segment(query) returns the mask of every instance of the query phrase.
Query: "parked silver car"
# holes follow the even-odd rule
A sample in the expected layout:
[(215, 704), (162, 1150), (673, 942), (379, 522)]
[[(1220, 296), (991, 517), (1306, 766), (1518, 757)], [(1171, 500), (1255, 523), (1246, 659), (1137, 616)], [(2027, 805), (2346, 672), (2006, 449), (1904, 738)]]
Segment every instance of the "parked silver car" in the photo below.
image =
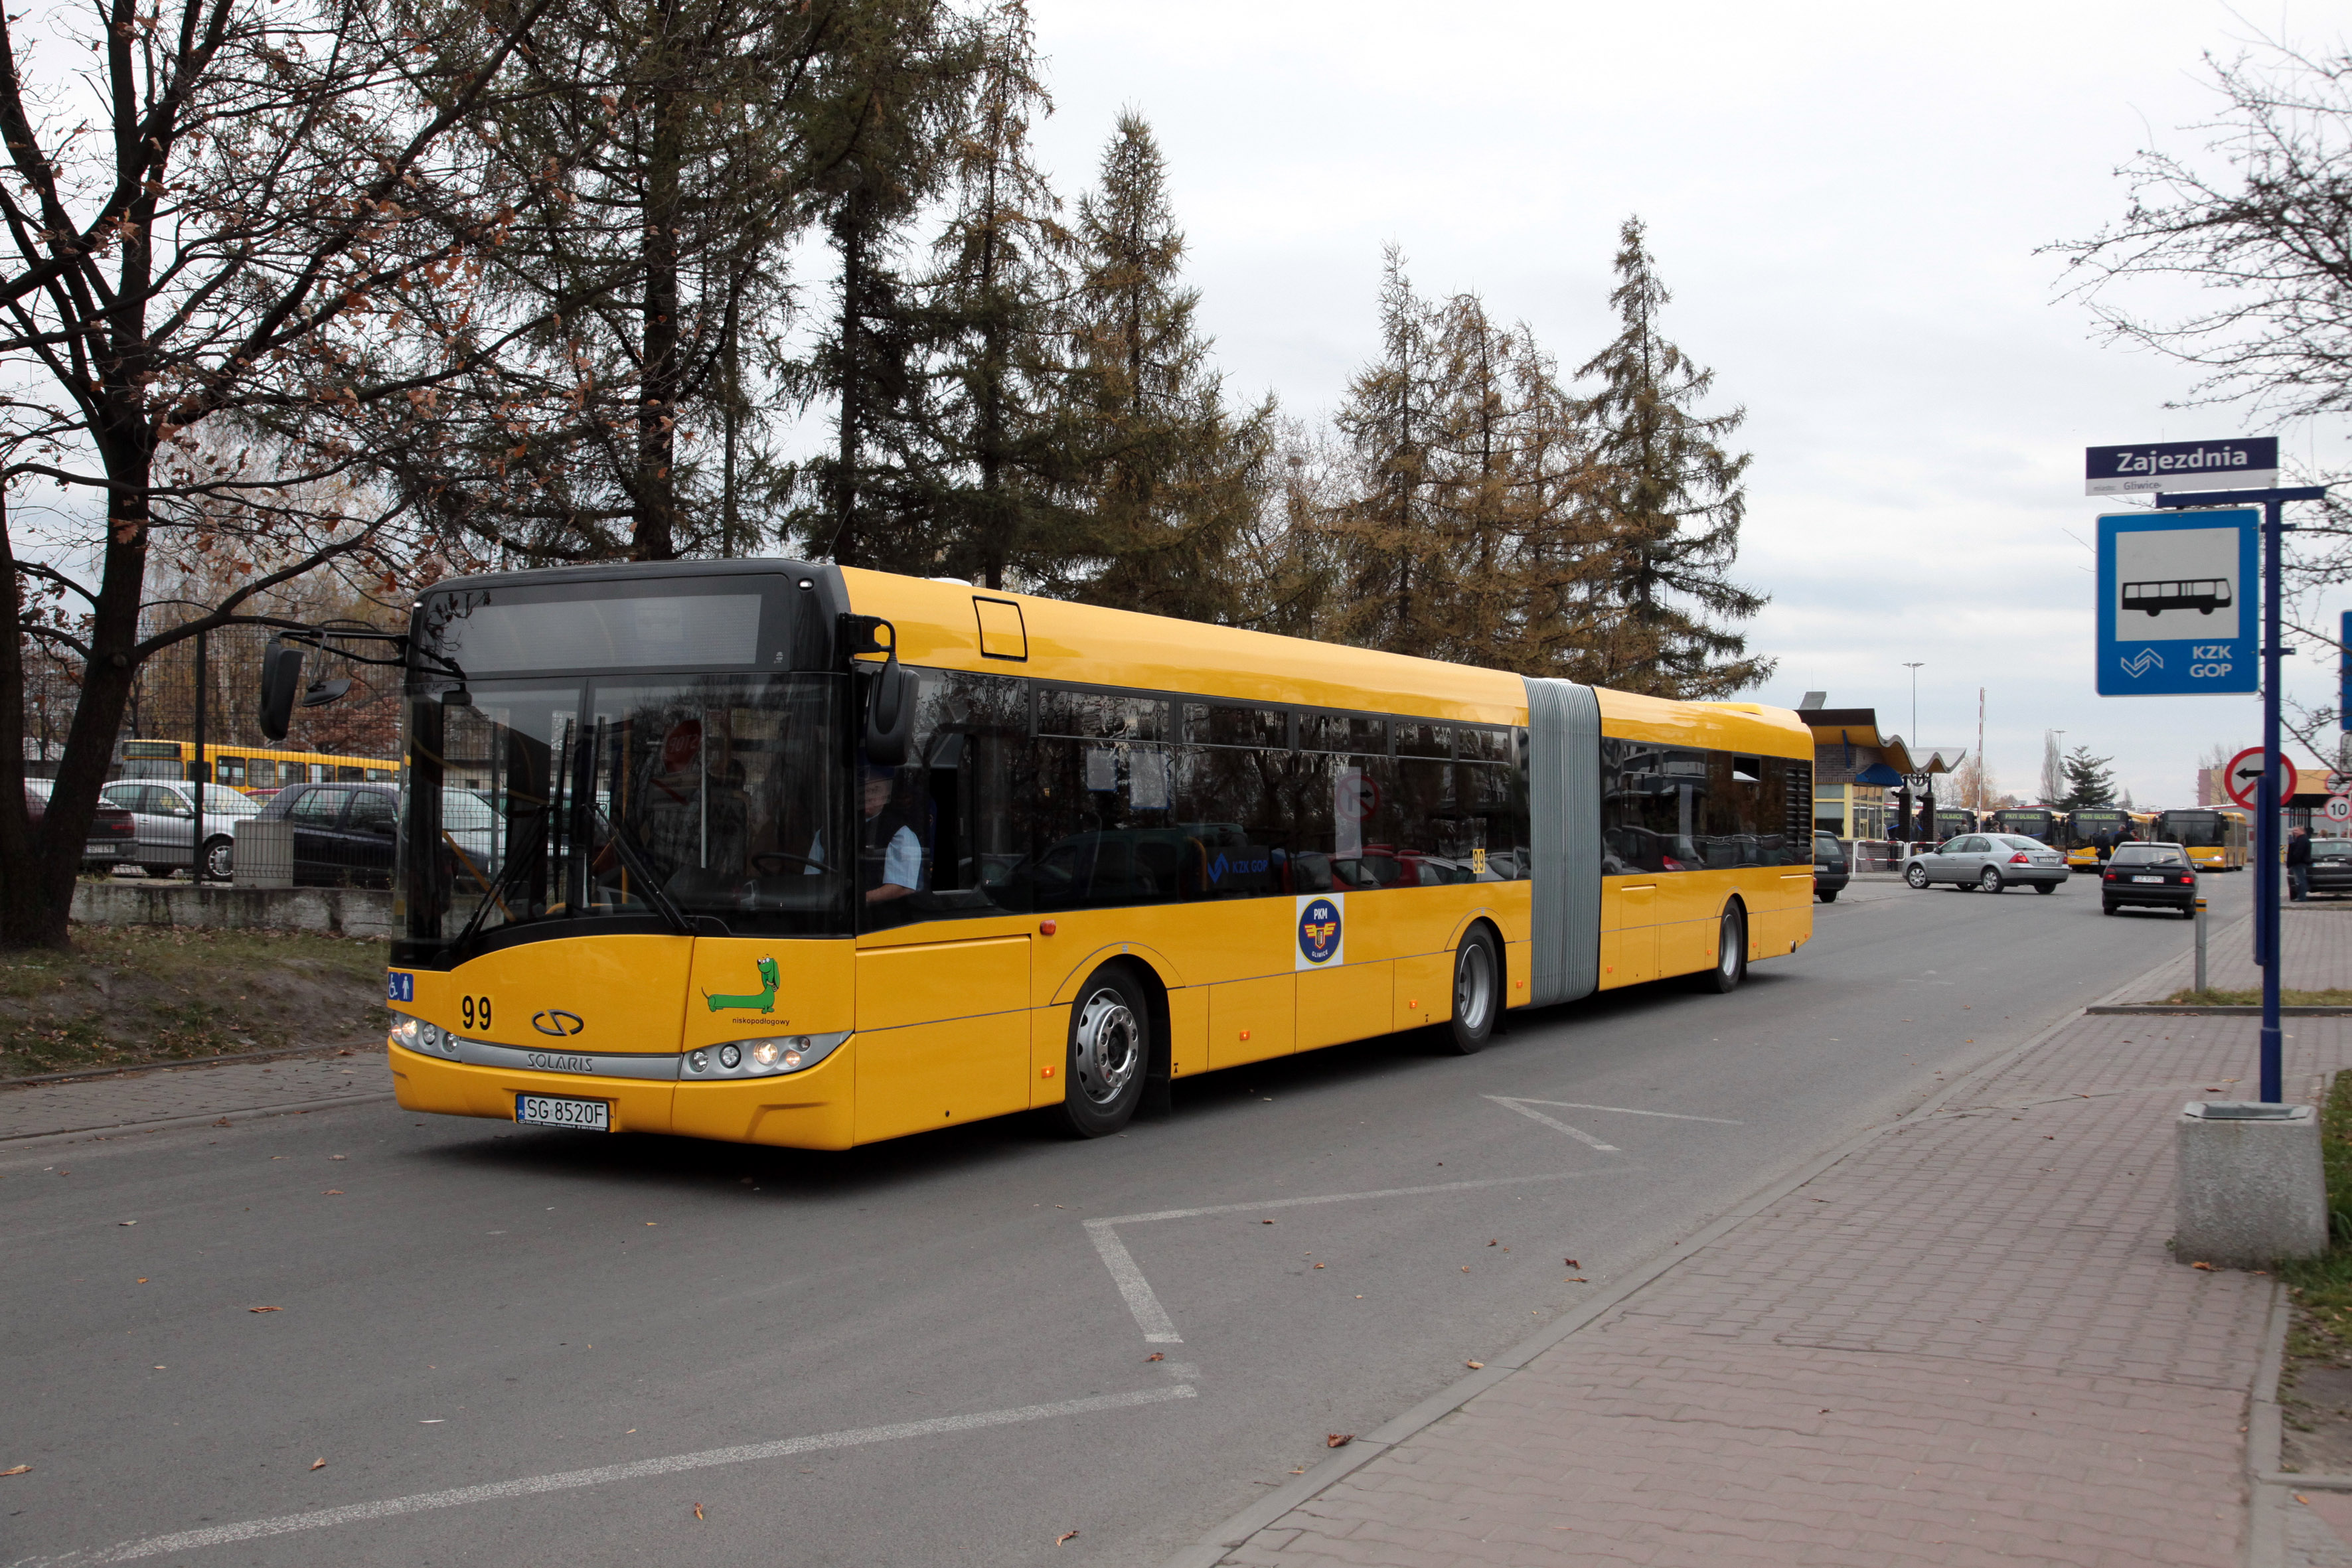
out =
[[(150, 877), (163, 877), (192, 866), (196, 784), (174, 780), (122, 780), (105, 785), (100, 793), (103, 803), (131, 810), (135, 826), (137, 848), (125, 858), (142, 865)], [(205, 786), (205, 876), (212, 879), (227, 879), (233, 872), (234, 820), (257, 816), (261, 805), (229, 786), (213, 783)]]
[(1995, 893), (2015, 885), (2032, 886), (2038, 893), (2052, 893), (2070, 878), (2065, 856), (2035, 839), (2019, 835), (1980, 833), (1959, 835), (1939, 846), (1916, 852), (1906, 859), (1902, 870), (1905, 881), (1916, 889), (1939, 882)]

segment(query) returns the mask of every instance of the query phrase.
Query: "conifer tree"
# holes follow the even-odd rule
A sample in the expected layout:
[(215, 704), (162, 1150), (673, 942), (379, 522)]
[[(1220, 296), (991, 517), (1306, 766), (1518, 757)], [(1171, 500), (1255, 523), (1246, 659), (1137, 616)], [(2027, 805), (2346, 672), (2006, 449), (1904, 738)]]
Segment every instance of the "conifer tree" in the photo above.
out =
[(934, 0), (870, 0), (839, 52), (840, 66), (856, 87), (846, 98), (847, 132), (836, 139), (842, 152), (824, 175), (825, 229), (839, 265), (834, 329), (797, 379), (803, 397), (828, 397), (835, 405), (835, 441), (832, 456), (809, 465), (802, 477), (813, 499), (793, 519), (813, 552), (844, 564), (927, 574), (938, 571), (943, 548), (936, 509), (939, 418), (926, 371), (938, 330), (904, 268), (908, 224), (945, 179), (947, 134), (961, 121), (980, 55), (974, 31)]
[(1445, 391), (1435, 346), (1433, 312), (1413, 289), (1401, 249), (1392, 244), (1384, 250), (1380, 305), (1381, 355), (1356, 374), (1334, 422), (1358, 469), (1358, 492), (1333, 521), (1347, 561), (1348, 602), (1332, 630), (1349, 642), (1414, 655), (1433, 655), (1444, 638), (1442, 624), (1451, 567), (1428, 498), (1432, 454), (1438, 438)]
[(1070, 493), (1071, 509), (1087, 519), (1075, 559), (1037, 563), (1047, 585), (1089, 601), (1201, 620), (1229, 620), (1236, 609), (1232, 560), (1237, 542), (1252, 523), (1272, 446), (1273, 401), (1235, 415), (1225, 406), (1222, 379), (1208, 363), (1209, 342), (1193, 323), (1198, 293), (1180, 281), (1184, 243), (1168, 199), (1164, 160), (1147, 121), (1131, 110), (1122, 113), (1101, 163), (1098, 188), (1082, 198), (1077, 221), (1077, 275), (1069, 323), (1078, 478)]
[(2067, 753), (2063, 763), (2064, 798), (2055, 803), (2069, 810), (2112, 805), (2115, 802), (2115, 785), (2109, 758), (2093, 756), (2087, 745), (2079, 745)]
[(1591, 506), (1610, 557), (1604, 579), (1592, 678), (1631, 689), (1684, 698), (1726, 697), (1769, 676), (1775, 661), (1750, 654), (1733, 625), (1752, 617), (1768, 600), (1730, 580), (1745, 503), (1742, 478), (1749, 458), (1723, 445), (1745, 419), (1744, 408), (1704, 416), (1696, 407), (1711, 390), (1714, 377), (1663, 336), (1658, 317), (1671, 297), (1658, 277), (1638, 217), (1623, 225), (1611, 302), (1622, 324), (1615, 339), (1577, 371), (1579, 380), (1599, 378), (1601, 388), (1584, 405), (1588, 437), (1599, 474)]
[(1025, 0), (1000, 0), (981, 21), (981, 65), (968, 115), (950, 142), (956, 205), (935, 247), (936, 269), (927, 283), (940, 334), (938, 387), (943, 489), (936, 500), (947, 544), (946, 570), (1001, 590), (1011, 570), (1032, 555), (1054, 552), (1071, 521), (1055, 490), (1068, 477), (1069, 419), (1063, 395), (1058, 315), (1072, 237), (1058, 216), (1061, 203), (1033, 160), (1028, 138), (1033, 115), (1050, 114)]

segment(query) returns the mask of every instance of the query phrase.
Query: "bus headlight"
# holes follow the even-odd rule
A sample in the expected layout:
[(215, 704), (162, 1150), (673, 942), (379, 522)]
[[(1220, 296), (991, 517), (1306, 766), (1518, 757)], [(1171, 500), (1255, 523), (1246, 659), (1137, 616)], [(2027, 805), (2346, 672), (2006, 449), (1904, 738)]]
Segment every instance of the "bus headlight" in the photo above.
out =
[(689, 1051), (687, 1063), (689, 1075), (709, 1078), (749, 1078), (776, 1076), (803, 1070), (819, 1063), (850, 1037), (846, 1031), (834, 1034), (765, 1037), (732, 1042), (718, 1047)]
[(388, 1034), (389, 1044), (415, 1052), (456, 1059), (458, 1054), (457, 1038), (446, 1030), (429, 1022), (394, 1013)]

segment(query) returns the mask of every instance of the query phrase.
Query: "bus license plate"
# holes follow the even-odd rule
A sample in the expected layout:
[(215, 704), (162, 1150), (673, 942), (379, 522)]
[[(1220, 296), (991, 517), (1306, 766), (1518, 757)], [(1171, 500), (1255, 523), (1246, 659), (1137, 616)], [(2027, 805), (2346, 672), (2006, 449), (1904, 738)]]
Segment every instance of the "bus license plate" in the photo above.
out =
[(610, 1131), (609, 1105), (607, 1101), (524, 1093), (517, 1094), (514, 1121), (520, 1123), (602, 1131)]

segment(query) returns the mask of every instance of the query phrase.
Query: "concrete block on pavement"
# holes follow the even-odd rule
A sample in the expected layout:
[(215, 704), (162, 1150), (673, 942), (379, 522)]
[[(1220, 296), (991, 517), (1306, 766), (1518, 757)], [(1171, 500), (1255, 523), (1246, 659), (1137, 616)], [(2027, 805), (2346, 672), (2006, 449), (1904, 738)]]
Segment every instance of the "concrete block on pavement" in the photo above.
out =
[(292, 822), (286, 819), (266, 820), (249, 817), (236, 820), (233, 825), (234, 839), (233, 879), (237, 887), (282, 888), (292, 886)]
[(2319, 1126), (2315, 1108), (2237, 1101), (2189, 1102), (2178, 1120), (2176, 1257), (2183, 1264), (2201, 1262), (2230, 1268), (2261, 1268), (2279, 1259), (2315, 1256), (2327, 1248), (2328, 1223)]

